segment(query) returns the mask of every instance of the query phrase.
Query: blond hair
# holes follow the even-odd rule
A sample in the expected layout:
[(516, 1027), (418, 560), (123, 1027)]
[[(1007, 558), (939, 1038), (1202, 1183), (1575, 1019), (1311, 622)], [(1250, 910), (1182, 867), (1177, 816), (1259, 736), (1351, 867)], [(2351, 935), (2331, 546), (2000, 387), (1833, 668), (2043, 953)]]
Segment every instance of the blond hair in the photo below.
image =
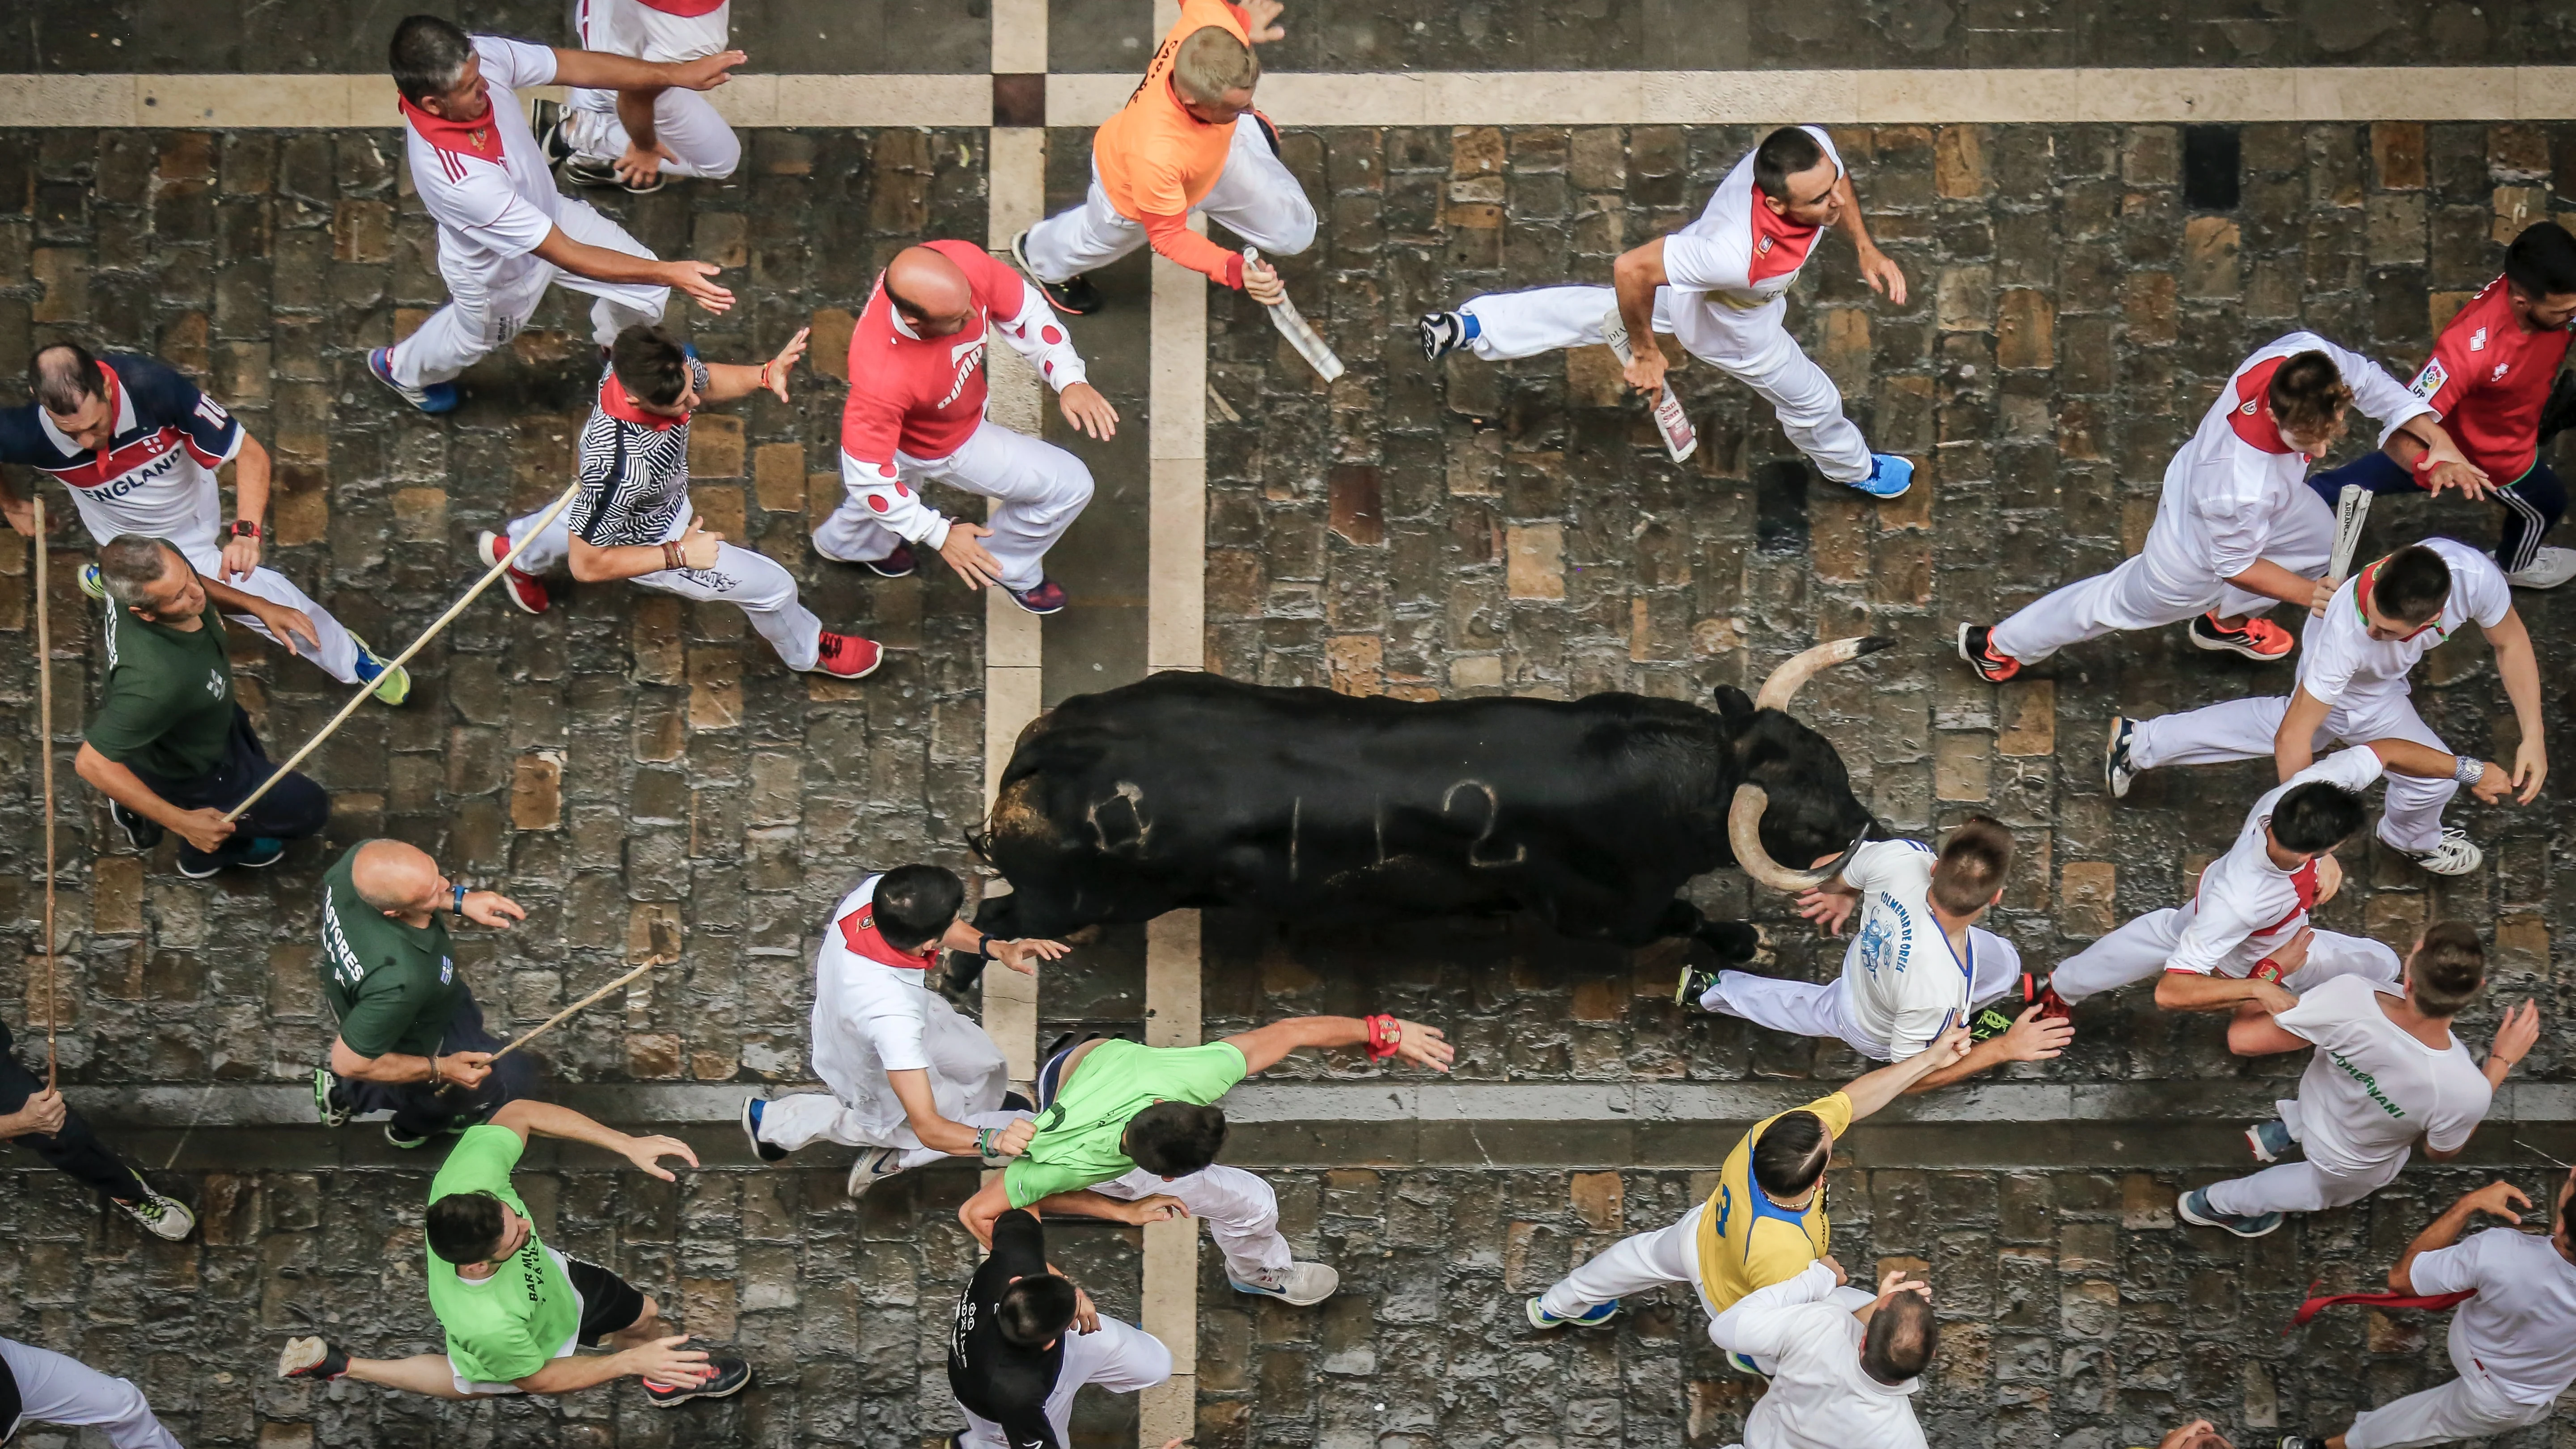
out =
[(1205, 26), (1183, 39), (1175, 55), (1172, 74), (1175, 85), (1188, 100), (1209, 104), (1222, 103), (1230, 91), (1252, 89), (1260, 75), (1260, 65), (1251, 48), (1223, 26)]

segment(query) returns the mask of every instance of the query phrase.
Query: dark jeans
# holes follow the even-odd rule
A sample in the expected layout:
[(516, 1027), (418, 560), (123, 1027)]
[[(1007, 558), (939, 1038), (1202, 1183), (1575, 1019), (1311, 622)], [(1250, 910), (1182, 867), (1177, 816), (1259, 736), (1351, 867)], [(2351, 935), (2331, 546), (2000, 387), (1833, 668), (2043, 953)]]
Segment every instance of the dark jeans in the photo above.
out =
[[(2545, 460), (2536, 460), (2530, 470), (2493, 495), (2504, 511), (2500, 537), (2493, 554), (2500, 568), (2509, 574), (2529, 566), (2547, 534), (2563, 517), (2567, 504), (2566, 488)], [(2356, 483), (2374, 494), (2414, 493), (2422, 490), (2406, 468), (2375, 448), (2347, 465), (2309, 476), (2309, 485), (2333, 510), (2343, 486)]]
[[(52, 1165), (107, 1195), (123, 1201), (138, 1201), (150, 1191), (135, 1169), (125, 1164), (99, 1143), (78, 1111), (67, 1111), (62, 1130), (49, 1135), (32, 1133), (14, 1139)], [(44, 1082), (18, 1063), (7, 1027), (0, 1023), (0, 1112), (13, 1113), (21, 1109), (30, 1097), (43, 1091)]]
[[(248, 857), (257, 839), (291, 840), (319, 834), (329, 822), (329, 798), (319, 785), (300, 773), (289, 773), (236, 822), (235, 832), (211, 855), (183, 842), (178, 853), (181, 865), (200, 870)], [(180, 809), (230, 810), (277, 772), (254, 733), (247, 714), (236, 704), (224, 759), (208, 773), (189, 780), (171, 780), (138, 770), (134, 773), (163, 800)], [(118, 807), (118, 814), (145, 849), (158, 842), (163, 829)]]
[[(533, 1096), (538, 1072), (538, 1060), (523, 1051), (501, 1059), (477, 1089), (451, 1088), (443, 1095), (425, 1082), (385, 1083), (334, 1076), (333, 1101), (355, 1115), (390, 1110), (394, 1127), (408, 1136), (424, 1136), (448, 1127), (459, 1116), (482, 1120), (507, 1101)], [(482, 1013), (468, 986), (460, 993), (438, 1049), (441, 1054), (463, 1051), (493, 1052), (503, 1044), (486, 1030)]]

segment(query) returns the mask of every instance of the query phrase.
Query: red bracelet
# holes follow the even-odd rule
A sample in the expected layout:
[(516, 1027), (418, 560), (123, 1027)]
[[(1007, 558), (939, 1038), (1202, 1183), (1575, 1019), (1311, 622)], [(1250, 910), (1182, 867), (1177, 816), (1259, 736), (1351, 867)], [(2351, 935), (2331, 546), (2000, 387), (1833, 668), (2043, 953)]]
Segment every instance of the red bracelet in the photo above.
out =
[(1373, 1061), (1382, 1061), (1397, 1054), (1402, 1037), (1402, 1026), (1398, 1020), (1390, 1015), (1378, 1014), (1365, 1017), (1364, 1022), (1368, 1035), (1366, 1046), (1368, 1056)]

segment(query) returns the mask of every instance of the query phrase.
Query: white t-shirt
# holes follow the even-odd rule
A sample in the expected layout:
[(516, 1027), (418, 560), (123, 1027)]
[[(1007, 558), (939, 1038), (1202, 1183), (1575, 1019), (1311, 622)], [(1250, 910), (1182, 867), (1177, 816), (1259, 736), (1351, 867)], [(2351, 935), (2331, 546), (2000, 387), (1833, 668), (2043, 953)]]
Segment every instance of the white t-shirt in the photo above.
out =
[(2548, 1238), (2497, 1226), (2471, 1235), (2453, 1246), (2420, 1254), (2410, 1266), (2411, 1283), (2420, 1295), (2474, 1290), (2476, 1295), (2455, 1308), (2447, 1342), (2452, 1361), (2463, 1373), (2477, 1367), (2513, 1402), (2528, 1405), (2548, 1404), (2576, 1381), (2576, 1266), (2561, 1256)]
[(903, 1127), (908, 1119), (886, 1076), (892, 1071), (927, 1070), (939, 1114), (951, 1121), (963, 1121), (972, 1113), (997, 1110), (1007, 1086), (1007, 1059), (977, 1024), (959, 1015), (926, 983), (924, 971), (886, 965), (853, 952), (844, 941), (840, 923), (870, 904), (880, 875), (867, 877), (835, 907), (817, 957), (816, 996), (811, 1016), (812, 1058), (818, 1075), (849, 1110), (885, 1133)]
[[(1747, 153), (1719, 184), (1699, 218), (1664, 238), (1664, 262), (1669, 286), (1677, 292), (1718, 293), (1742, 307), (1758, 306), (1789, 291), (1822, 230), (1797, 227), (1768, 212), (1754, 180), (1754, 153)], [(1840, 179), (1845, 169), (1828, 133), (1816, 125), (1798, 127), (1815, 140)], [(1784, 226), (1800, 234), (1786, 239), (1774, 234)], [(1757, 224), (1756, 210), (1773, 219), (1769, 226)]]
[(2167, 961), (2165, 970), (2242, 979), (2271, 951), (2287, 943), (2305, 921), (2319, 889), (2314, 860), (2294, 872), (2282, 870), (2271, 862), (2265, 839), (2267, 825), (2278, 801), (2292, 788), (2313, 781), (2325, 781), (2359, 793), (2385, 773), (2377, 754), (2365, 746), (2343, 750), (2316, 762), (2258, 799), (2232, 848), (2204, 871), (2199, 883), (2193, 916)]
[(2356, 1172), (2403, 1157), (2420, 1134), (2434, 1151), (2451, 1152), (2464, 1145), (2489, 1108), (2493, 1091), (2466, 1047), (2454, 1037), (2446, 1048), (2429, 1047), (2391, 1021), (2379, 1003), (2382, 997), (2402, 1000), (2402, 992), (2357, 975), (2333, 977), (2308, 991), (2294, 1008), (2275, 1017), (2277, 1024), (2317, 1047), (2302, 1077), (2297, 1098), (2280, 1104), (2309, 1161), (2333, 1170)]
[(2358, 572), (2338, 589), (2323, 616), (2310, 621), (2304, 632), (2297, 676), (2298, 686), (2313, 698), (2330, 706), (2362, 697), (2405, 690), (2407, 677), (2424, 655), (2474, 620), (2482, 628), (2494, 628), (2513, 609), (2510, 586), (2488, 553), (2445, 537), (2430, 537), (2421, 542), (2442, 557), (2451, 572), (2452, 586), (2441, 614), (2421, 631), (2400, 640), (2372, 640), (2357, 597), (2362, 575)]
[(1972, 929), (1965, 958), (1954, 950), (1929, 904), (1928, 893), (1937, 857), (1929, 846), (1916, 841), (1892, 840), (1862, 844), (1840, 875), (1843, 882), (1862, 892), (1842, 968), (1854, 1018), (1867, 1036), (1888, 1046), (1891, 1060), (1900, 1062), (1926, 1049), (1947, 1025), (1966, 1022), (1978, 949), (1998, 943), (1991, 937), (1981, 944)]
[(2257, 349), (2231, 375), (2191, 439), (2175, 454), (2165, 473), (2157, 513), (2143, 552), (2150, 570), (2183, 581), (2233, 578), (2261, 559), (2290, 513), (2324, 508), (2304, 482), (2310, 458), (2277, 441), (2264, 393), (2246, 374), (2300, 352), (2319, 351), (2331, 359), (2354, 394), (2357, 411), (2391, 425), (2433, 410), (2372, 361), (2307, 332), (2293, 332)]
[(490, 141), (498, 146), (498, 161), (480, 153), (469, 139), (452, 150), (434, 144), (406, 120), (407, 158), (422, 205), (440, 227), (440, 258), (480, 273), (535, 250), (556, 227), (561, 199), (514, 90), (553, 83), (557, 70), (552, 50), (543, 46), (480, 35), (471, 37), (489, 93)]
[(1872, 1379), (1860, 1366), (1865, 1327), (1853, 1312), (1829, 1300), (1836, 1290), (1830, 1268), (1815, 1262), (1793, 1279), (1752, 1291), (1713, 1321), (1710, 1335), (1722, 1348), (1772, 1363), (1774, 1376), (1745, 1421), (1742, 1449), (1925, 1449), (1926, 1442), (1909, 1400), (1920, 1387), (1919, 1378), (1888, 1386)]

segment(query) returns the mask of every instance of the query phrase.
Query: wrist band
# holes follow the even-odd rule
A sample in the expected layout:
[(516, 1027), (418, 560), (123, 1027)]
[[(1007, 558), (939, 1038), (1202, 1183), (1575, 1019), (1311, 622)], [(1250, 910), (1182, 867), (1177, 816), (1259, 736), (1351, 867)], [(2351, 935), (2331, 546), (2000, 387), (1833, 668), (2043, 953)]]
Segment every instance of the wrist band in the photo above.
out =
[(993, 938), (990, 933), (979, 933), (977, 953), (979, 959), (988, 961), (996, 959), (992, 947)]
[(988, 1164), (1006, 1160), (997, 1149), (996, 1144), (1003, 1129), (984, 1128), (976, 1130), (976, 1149), (980, 1158)]
[(2482, 780), (2487, 765), (2481, 760), (2466, 754), (2455, 757), (2454, 778), (2460, 784), (2473, 785)]
[(463, 883), (454, 883), (452, 890), (452, 900), (451, 909), (454, 914), (462, 915), (464, 911), (464, 905), (467, 889)]
[(682, 547), (676, 542), (665, 541), (661, 544), (666, 570), (677, 571), (685, 566), (685, 556)]
[(246, 519), (235, 519), (230, 526), (230, 532), (233, 537), (244, 537), (256, 540), (261, 537), (260, 525), (254, 520)]
[(437, 1056), (433, 1054), (426, 1059), (428, 1063), (428, 1083), (435, 1089), (441, 1082), (441, 1073)]
[(1391, 1015), (1375, 1014), (1364, 1019), (1367, 1035), (1366, 1048), (1368, 1057), (1373, 1061), (1382, 1061), (1396, 1054), (1402, 1038), (1402, 1024)]

